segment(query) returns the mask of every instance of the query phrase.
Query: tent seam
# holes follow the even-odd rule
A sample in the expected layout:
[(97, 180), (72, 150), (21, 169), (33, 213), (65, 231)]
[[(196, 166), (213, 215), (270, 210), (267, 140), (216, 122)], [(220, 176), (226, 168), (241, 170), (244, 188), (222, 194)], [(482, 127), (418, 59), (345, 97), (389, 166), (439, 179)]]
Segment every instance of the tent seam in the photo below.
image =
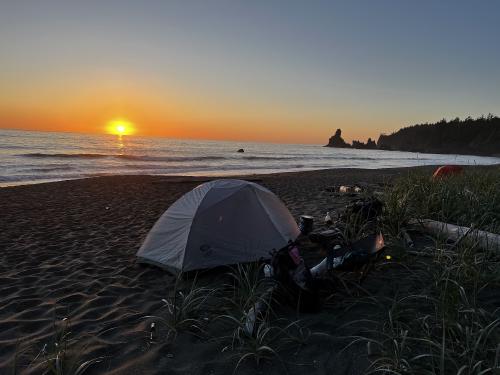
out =
[(284, 237), (286, 236), (280, 231), (278, 226), (277, 226), (275, 221), (270, 214), (266, 208), (266, 206), (262, 203), (260, 198), (256, 191), (252, 189), (252, 191), (255, 195), (259, 204), (263, 209), (267, 216), (274, 226), (275, 229), (283, 239), (287, 242), (290, 240)]
[[(187, 249), (192, 228), (194, 220), (196, 216), (201, 205), (201, 203), (205, 198), (208, 193), (214, 184), (213, 181), (212, 181), (207, 184), (212, 184), (207, 189), (201, 198), (197, 207), (194, 213), (190, 222), (186, 241), (181, 262), (180, 273), (182, 273), (184, 268), (184, 262), (186, 257)], [(204, 184), (200, 185), (197, 186), (203, 186)], [(216, 181), (218, 180), (213, 180)]]

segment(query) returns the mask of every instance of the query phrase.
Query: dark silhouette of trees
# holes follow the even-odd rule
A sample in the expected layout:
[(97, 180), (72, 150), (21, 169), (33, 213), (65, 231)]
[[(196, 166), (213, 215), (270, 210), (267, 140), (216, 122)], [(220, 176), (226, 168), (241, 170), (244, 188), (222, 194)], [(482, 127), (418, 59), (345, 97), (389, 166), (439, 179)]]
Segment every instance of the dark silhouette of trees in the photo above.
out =
[(435, 153), (471, 154), (484, 155), (500, 155), (500, 118), (491, 114), (485, 117), (484, 115), (475, 119), (468, 117), (463, 120), (456, 118), (449, 121), (443, 119), (435, 123), (429, 123), (419, 124), (403, 128), (389, 135), (380, 135), (377, 144), (378, 148), (388, 150), (394, 150), (418, 152)]

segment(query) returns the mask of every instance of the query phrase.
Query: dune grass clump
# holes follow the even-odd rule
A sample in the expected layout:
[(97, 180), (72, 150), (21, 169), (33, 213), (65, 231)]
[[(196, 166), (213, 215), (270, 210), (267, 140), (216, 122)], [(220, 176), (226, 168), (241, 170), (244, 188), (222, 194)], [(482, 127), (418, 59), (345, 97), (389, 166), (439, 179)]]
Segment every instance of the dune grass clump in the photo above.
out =
[(476, 228), (500, 234), (500, 169), (485, 171), (468, 170), (461, 174), (443, 178), (433, 179), (426, 173), (413, 173), (396, 181), (393, 185), (387, 187), (384, 195), (385, 209), (384, 215), (386, 226), (390, 228), (391, 234), (398, 234), (411, 218), (437, 220), (468, 227), (472, 225)]
[[(216, 318), (224, 322), (225, 328), (230, 334), (216, 338), (226, 344), (221, 351), (226, 352), (230, 351), (237, 360), (234, 370), (234, 374), (245, 360), (253, 359), (258, 366), (265, 360), (281, 359), (278, 354), (278, 348), (274, 347), (277, 337), (278, 327), (270, 325), (270, 315), (272, 311), (272, 295), (268, 295), (268, 299), (262, 298), (267, 286), (266, 280), (262, 278), (262, 266), (257, 263), (249, 263), (235, 265), (227, 274), (228, 278), (225, 288), (226, 313)], [(258, 304), (264, 306), (263, 311), (255, 313), (255, 315), (248, 315), (252, 309), (256, 309)]]
[(83, 375), (94, 365), (103, 361), (106, 357), (98, 357), (82, 362), (79, 357), (82, 348), (77, 348), (77, 339), (71, 338), (70, 321), (66, 317), (60, 321), (54, 321), (54, 333), (48, 342), (44, 343), (42, 348), (29, 365), (27, 369), (35, 368), (40, 369), (43, 374), (58, 375)]
[[(274, 308), (280, 304), (273, 293), (275, 282), (262, 277), (262, 265), (249, 263), (237, 265), (227, 274), (229, 281), (226, 285), (226, 301), (228, 302), (225, 314), (220, 315), (216, 318), (222, 323), (224, 328), (220, 331), (227, 333), (215, 338), (223, 344), (221, 351), (225, 353), (230, 353), (230, 358), (236, 362), (233, 373), (237, 373), (244, 363), (249, 362), (258, 367), (264, 363), (278, 362), (283, 373), (287, 373), (286, 361), (282, 357), (282, 352), (291, 348), (297, 352), (306, 345), (311, 337), (324, 334), (313, 332), (299, 321), (290, 321), (280, 318)], [(257, 307), (258, 312), (254, 315), (248, 313)], [(257, 305), (263, 308), (258, 310)]]
[[(475, 248), (470, 244), (463, 244), (457, 249), (451, 249), (445, 244), (436, 244), (435, 255), (430, 264), (416, 264), (413, 268), (420, 267), (420, 283), (415, 285), (412, 291), (402, 296), (397, 295), (392, 298), (371, 298), (370, 302), (378, 305), (382, 312), (378, 319), (363, 321), (371, 327), (358, 336), (354, 337), (348, 347), (361, 343), (366, 343), (368, 357), (372, 361), (366, 373), (419, 374), (493, 374), (500, 369), (500, 309), (493, 303), (488, 303), (487, 296), (500, 290), (500, 278), (497, 270), (500, 269), (500, 260), (497, 254), (481, 254), (482, 250)], [(476, 253), (476, 257), (469, 257), (467, 253)]]
[(303, 325), (301, 321), (289, 321), (285, 319), (280, 319), (275, 317), (271, 309), (265, 312), (256, 316), (255, 330), (249, 331), (245, 314), (241, 317), (227, 314), (217, 317), (225, 321), (226, 330), (230, 334), (216, 338), (224, 344), (221, 352), (230, 352), (230, 358), (235, 361), (235, 366), (232, 374), (236, 374), (242, 365), (247, 362), (252, 362), (255, 366), (259, 367), (266, 363), (277, 362), (280, 366), (283, 373), (288, 373), (287, 366), (288, 361), (283, 358), (282, 353), (287, 350), (292, 349), (296, 355), (309, 341), (314, 336), (330, 337), (327, 333), (314, 332)]
[(227, 273), (228, 279), (224, 286), (226, 294), (225, 298), (224, 298), (229, 309), (235, 309), (240, 313), (248, 312), (250, 308), (254, 307), (259, 300), (266, 289), (269, 285), (266, 280), (262, 277), (263, 273), (263, 265), (256, 263), (247, 263), (243, 264), (237, 264)]
[[(361, 343), (366, 343), (368, 357), (371, 363), (366, 373), (419, 374), (457, 374), (466, 375), (493, 374), (500, 371), (500, 309), (496, 297), (500, 288), (500, 256), (497, 250), (480, 248), (474, 239), (466, 237), (456, 243), (449, 243), (439, 238), (421, 251), (411, 261), (411, 271), (419, 278), (413, 278), (411, 290), (405, 291), (403, 296), (397, 294), (392, 298), (373, 297), (370, 302), (379, 305), (381, 313), (379, 318), (369, 321), (370, 328), (352, 339), (348, 347)], [(383, 223), (391, 236), (399, 237), (411, 218), (426, 218), (498, 232), (500, 219), (500, 172), (485, 173), (467, 172), (462, 175), (440, 180), (432, 180), (426, 175), (412, 175), (397, 182), (386, 193)]]
[(233, 353), (231, 357), (236, 359), (236, 364), (233, 373), (236, 373), (241, 365), (248, 360), (253, 360), (258, 367), (262, 362), (266, 360), (270, 361), (275, 359), (284, 365), (283, 361), (278, 353), (281, 348), (280, 337), (281, 330), (278, 326), (272, 325), (268, 315), (261, 316), (257, 316), (255, 329), (251, 332), (248, 331), (244, 315), (240, 318), (229, 315), (219, 317), (225, 319), (232, 327), (230, 330), (230, 335), (221, 337), (218, 339), (230, 343), (223, 347), (222, 351), (225, 352), (229, 351)]
[(180, 287), (181, 279), (177, 278), (174, 289), (171, 295), (163, 299), (164, 307), (160, 314), (146, 317), (147, 319), (151, 320), (155, 323), (157, 322), (166, 329), (166, 340), (174, 340), (180, 331), (187, 331), (195, 333), (200, 333), (205, 332), (203, 328), (206, 322), (203, 318), (208, 306), (208, 300), (216, 294), (217, 290), (213, 288), (203, 287), (197, 286), (196, 277), (188, 289), (182, 290)]
[(412, 206), (412, 199), (411, 192), (407, 186), (412, 184), (405, 180), (404, 181), (400, 181), (394, 185), (386, 188), (384, 195), (384, 201), (383, 214), (381, 220), (382, 227), (385, 234), (393, 239), (401, 239), (405, 228), (407, 227), (412, 217), (415, 217), (415, 210)]
[(351, 213), (345, 216), (345, 222), (340, 225), (341, 230), (341, 234), (344, 242), (348, 244), (355, 242), (359, 240), (368, 234), (372, 223), (359, 212), (355, 213)]

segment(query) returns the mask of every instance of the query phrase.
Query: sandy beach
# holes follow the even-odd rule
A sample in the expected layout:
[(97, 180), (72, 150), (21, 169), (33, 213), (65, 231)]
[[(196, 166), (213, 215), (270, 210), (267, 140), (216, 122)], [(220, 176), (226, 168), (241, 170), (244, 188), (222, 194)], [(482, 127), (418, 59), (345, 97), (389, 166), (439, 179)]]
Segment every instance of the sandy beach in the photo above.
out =
[[(114, 176), (5, 188), (0, 189), (0, 373), (8, 373), (15, 361), (25, 373), (37, 373), (41, 370), (28, 365), (54, 333), (54, 322), (67, 318), (79, 361), (99, 357), (105, 358), (86, 373), (135, 374), (232, 374), (236, 361), (223, 349), (225, 344), (216, 337), (225, 335), (216, 322), (207, 321), (209, 335), (204, 337), (182, 332), (174, 341), (158, 339), (151, 343), (147, 316), (159, 314), (163, 305), (162, 300), (173, 287), (174, 277), (161, 269), (136, 263), (135, 253), (156, 220), (179, 197), (207, 178), (144, 176)], [(293, 345), (281, 354), (289, 374), (359, 374), (367, 367), (366, 348), (355, 347), (341, 351), (351, 341), (344, 336), (355, 335), (361, 324), (345, 325), (353, 320), (374, 318), (378, 310), (372, 307), (349, 306), (350, 296), (329, 299), (318, 314), (303, 314), (298, 318), (306, 322), (310, 331), (328, 334), (311, 337), (307, 345)], [(279, 195), (296, 219), (303, 214), (313, 215), (319, 228), (326, 211), (334, 212), (342, 208), (351, 198), (328, 192), (331, 186), (344, 184), (357, 185), (372, 191), (379, 191), (395, 177), (407, 174), (411, 168), (373, 170), (346, 169), (291, 173), (245, 177), (257, 181)], [(381, 263), (369, 275), (363, 286), (368, 292), (383, 295), (394, 295), (395, 291), (411, 287), (412, 281), (394, 282), (405, 278), (405, 268)], [(283, 365), (278, 361), (257, 369), (251, 363), (240, 366), (238, 373), (283, 373)], [(213, 272), (199, 275), (200, 284), (215, 285), (224, 277)], [(312, 245), (303, 255), (310, 266), (322, 258)], [(283, 309), (283, 316), (292, 320), (297, 318), (296, 312)], [(432, 167), (419, 168), (431, 172)]]

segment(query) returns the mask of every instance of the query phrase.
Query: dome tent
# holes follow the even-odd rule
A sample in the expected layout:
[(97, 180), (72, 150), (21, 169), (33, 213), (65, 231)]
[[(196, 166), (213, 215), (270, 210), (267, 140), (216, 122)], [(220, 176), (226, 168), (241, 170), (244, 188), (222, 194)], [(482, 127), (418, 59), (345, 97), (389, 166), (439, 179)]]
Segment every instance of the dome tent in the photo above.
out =
[(300, 234), (297, 224), (288, 210), (278, 197), (266, 188), (252, 182), (230, 179), (221, 179), (202, 184), (187, 193), (170, 206), (154, 225), (137, 253), (139, 262), (151, 263), (175, 272), (181, 272), (214, 267), (224, 265), (255, 261), (261, 258), (269, 258), (269, 251), (275, 248), (281, 248)]

